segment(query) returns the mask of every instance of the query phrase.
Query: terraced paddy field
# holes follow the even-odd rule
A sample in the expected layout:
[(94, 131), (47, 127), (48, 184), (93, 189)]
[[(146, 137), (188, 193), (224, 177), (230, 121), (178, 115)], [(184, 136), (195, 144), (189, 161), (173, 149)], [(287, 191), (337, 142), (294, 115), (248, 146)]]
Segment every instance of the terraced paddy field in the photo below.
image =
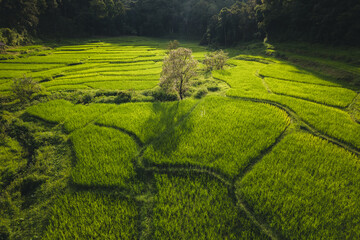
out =
[[(241, 48), (227, 50), (232, 57), (224, 69), (206, 73), (201, 64), (184, 100), (178, 101), (162, 96), (157, 87), (168, 40), (130, 37), (95, 40), (83, 40), (79, 43), (48, 47), (36, 46), (37, 51), (0, 61), (2, 141), (0, 147), (1, 168), (0, 233), (12, 239), (267, 239), (360, 239), (360, 124), (359, 65), (342, 62), (329, 64), (326, 69), (341, 65), (341, 71), (326, 72), (266, 55), (261, 52), (246, 55)], [(39, 82), (44, 91), (29, 103), (21, 106), (11, 95), (12, 79), (25, 74)], [(180, 46), (192, 48), (195, 58), (201, 62), (208, 50), (192, 42), (184, 42)], [(346, 80), (337, 76), (345, 71), (353, 78)], [(330, 60), (320, 59), (322, 65)]]

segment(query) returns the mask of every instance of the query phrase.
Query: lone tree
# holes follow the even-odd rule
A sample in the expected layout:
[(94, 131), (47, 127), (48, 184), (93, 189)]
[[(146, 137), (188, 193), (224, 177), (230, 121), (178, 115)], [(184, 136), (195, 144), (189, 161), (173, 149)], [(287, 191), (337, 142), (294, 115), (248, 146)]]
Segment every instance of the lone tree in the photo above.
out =
[(177, 48), (179, 49), (171, 50), (165, 58), (163, 64), (160, 81), (160, 87), (168, 93), (176, 92), (181, 101), (182, 100), (187, 89), (188, 84), (190, 79), (196, 75), (197, 65), (198, 64), (197, 60), (193, 59), (192, 52), (190, 49), (182, 48)]

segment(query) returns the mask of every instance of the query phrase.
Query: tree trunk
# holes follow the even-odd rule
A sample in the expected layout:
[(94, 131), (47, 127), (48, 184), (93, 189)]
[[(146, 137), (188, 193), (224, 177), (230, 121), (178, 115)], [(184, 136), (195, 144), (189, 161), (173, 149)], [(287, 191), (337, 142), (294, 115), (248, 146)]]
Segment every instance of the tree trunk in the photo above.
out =
[(180, 85), (179, 92), (180, 100), (184, 99), (183, 98), (183, 92), (182, 94), (183, 88), (183, 78), (181, 77), (180, 81)]

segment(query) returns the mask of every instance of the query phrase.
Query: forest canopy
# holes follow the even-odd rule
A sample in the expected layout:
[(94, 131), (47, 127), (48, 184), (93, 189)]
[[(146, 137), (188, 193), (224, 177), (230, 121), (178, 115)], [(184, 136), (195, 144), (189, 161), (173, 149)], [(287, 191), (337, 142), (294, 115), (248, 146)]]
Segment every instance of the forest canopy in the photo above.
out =
[(179, 35), (196, 37), (202, 40), (202, 44), (213, 44), (229, 46), (240, 41), (246, 41), (265, 38), (278, 41), (297, 40), (333, 44), (360, 45), (360, 2), (356, 0), (337, 1), (333, 0), (247, 0), (240, 1), (231, 0), (0, 0), (0, 40), (9, 44), (18, 44), (22, 41), (14, 41), (20, 36), (25, 37), (74, 37), (135, 35), (144, 36), (162, 36), (175, 34)]

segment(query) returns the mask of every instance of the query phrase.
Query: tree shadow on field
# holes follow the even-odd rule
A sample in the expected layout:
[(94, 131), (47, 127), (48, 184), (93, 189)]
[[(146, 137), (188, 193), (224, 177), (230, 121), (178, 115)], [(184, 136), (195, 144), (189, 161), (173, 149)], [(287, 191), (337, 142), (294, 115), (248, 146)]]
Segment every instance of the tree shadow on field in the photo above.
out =
[(186, 103), (180, 102), (164, 103), (158, 102), (154, 102), (152, 106), (152, 110), (154, 114), (144, 123), (143, 129), (149, 133), (146, 138), (145, 144), (153, 147), (155, 151), (161, 151), (161, 155), (162, 154), (169, 156), (178, 149), (180, 142), (181, 144), (182, 137), (188, 135), (192, 131), (194, 126), (191, 122), (189, 117), (198, 104), (196, 103), (186, 111), (184, 111)]

